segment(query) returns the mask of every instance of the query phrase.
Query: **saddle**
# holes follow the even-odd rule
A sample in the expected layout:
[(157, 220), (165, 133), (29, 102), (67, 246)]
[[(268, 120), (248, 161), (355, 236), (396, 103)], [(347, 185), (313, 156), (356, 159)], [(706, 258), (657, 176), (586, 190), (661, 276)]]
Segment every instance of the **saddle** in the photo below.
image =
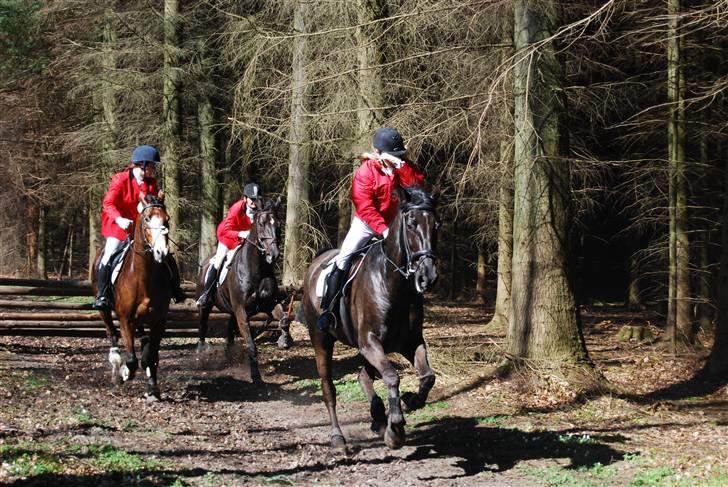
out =
[[(360, 270), (365, 256), (368, 251), (359, 252), (353, 255), (349, 263), (349, 268), (347, 272), (346, 279), (340, 291), (341, 295), (338, 299), (338, 312), (334, 313), (335, 323), (333, 327), (329, 328), (328, 332), (334, 335), (337, 330), (341, 330), (351, 344), (356, 346), (358, 342), (355, 332), (351, 323), (351, 318), (349, 306), (350, 302), (350, 292), (353, 280)], [(316, 297), (322, 298), (325, 291), (326, 279), (332, 270), (335, 264), (335, 258), (339, 253), (335, 253), (328, 261), (321, 263), (322, 271), (318, 277), (316, 284)]]

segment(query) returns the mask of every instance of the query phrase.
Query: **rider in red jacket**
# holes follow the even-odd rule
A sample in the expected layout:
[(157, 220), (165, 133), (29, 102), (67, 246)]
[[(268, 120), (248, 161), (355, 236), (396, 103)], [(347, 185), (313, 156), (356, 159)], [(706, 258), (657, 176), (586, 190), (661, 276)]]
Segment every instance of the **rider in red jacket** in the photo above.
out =
[(203, 292), (196, 302), (199, 307), (205, 307), (211, 304), (211, 296), (216, 285), (221, 265), (228, 251), (239, 245), (249, 234), (255, 212), (258, 208), (258, 201), (262, 196), (261, 187), (255, 183), (249, 183), (244, 187), (243, 197), (231, 206), (225, 218), (217, 227), (218, 247), (215, 255), (210, 261), (211, 269), (207, 274)]
[[(137, 207), (142, 193), (157, 196), (159, 191), (157, 181), (155, 177), (156, 167), (160, 162), (159, 151), (150, 145), (140, 145), (133, 150), (130, 164), (122, 171), (113, 176), (103, 200), (103, 207), (101, 217), (101, 234), (106, 238), (105, 245), (98, 269), (98, 292), (93, 307), (97, 309), (109, 309), (108, 293), (110, 289), (111, 270), (109, 262), (112, 257), (134, 233), (134, 222), (138, 212)], [(174, 299), (179, 302), (184, 300), (184, 294), (180, 287), (178, 270), (174, 258), (168, 255), (167, 263), (172, 279)]]
[(324, 295), (320, 305), (322, 312), (317, 323), (321, 330), (325, 330), (331, 325), (331, 313), (336, 303), (335, 299), (344, 281), (351, 255), (356, 252), (374, 236), (386, 238), (390, 224), (397, 212), (399, 203), (396, 188), (424, 184), (424, 176), (414, 164), (404, 159), (406, 150), (402, 136), (393, 128), (380, 128), (374, 135), (372, 143), (375, 154), (364, 154), (362, 163), (356, 171), (352, 183), (352, 198), (355, 208), (355, 214), (350, 227), (335, 261), (335, 266), (327, 277)]

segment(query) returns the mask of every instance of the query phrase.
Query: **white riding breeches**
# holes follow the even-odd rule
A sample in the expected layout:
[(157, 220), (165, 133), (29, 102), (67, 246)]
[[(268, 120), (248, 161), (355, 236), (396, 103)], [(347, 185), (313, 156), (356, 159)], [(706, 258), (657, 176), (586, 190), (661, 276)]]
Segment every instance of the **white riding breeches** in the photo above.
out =
[(218, 270), (220, 269), (220, 265), (225, 257), (229, 250), (222, 242), (218, 242), (218, 244), (215, 256), (211, 259), (210, 263), (214, 268)]
[(120, 240), (114, 237), (107, 237), (102, 257), (100, 261), (100, 265), (107, 265), (112, 255), (121, 247), (122, 247), (125, 241)]
[(351, 256), (355, 253), (374, 236), (379, 235), (374, 231), (369, 226), (356, 216), (354, 216), (351, 226), (341, 246), (340, 252), (336, 257), (336, 264), (339, 269), (346, 269)]

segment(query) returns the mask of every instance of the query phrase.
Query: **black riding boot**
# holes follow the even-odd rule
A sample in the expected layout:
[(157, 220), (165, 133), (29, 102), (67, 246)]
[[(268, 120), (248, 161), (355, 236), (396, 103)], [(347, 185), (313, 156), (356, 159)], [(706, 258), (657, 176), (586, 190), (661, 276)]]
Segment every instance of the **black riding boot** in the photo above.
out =
[(326, 331), (333, 323), (333, 317), (332, 312), (338, 301), (337, 296), (345, 280), (346, 271), (341, 269), (334, 263), (334, 268), (326, 278), (326, 284), (324, 294), (321, 301), (321, 313), (317, 321), (318, 328), (322, 331)]
[(175, 258), (170, 254), (166, 260), (167, 267), (170, 275), (170, 280), (172, 288), (172, 296), (176, 304), (183, 302), (186, 298), (185, 294), (181, 287), (181, 280), (179, 270)]
[(112, 271), (110, 264), (101, 264), (99, 268), (97, 276), (97, 295), (92, 306), (93, 309), (102, 310), (106, 310), (110, 308), (110, 303), (108, 297), (110, 287), (110, 283)]
[(218, 273), (217, 269), (213, 267), (214, 268), (208, 271), (203, 291), (196, 303), (198, 307), (208, 307), (211, 303), (211, 297), (213, 294), (216, 287), (218, 277)]

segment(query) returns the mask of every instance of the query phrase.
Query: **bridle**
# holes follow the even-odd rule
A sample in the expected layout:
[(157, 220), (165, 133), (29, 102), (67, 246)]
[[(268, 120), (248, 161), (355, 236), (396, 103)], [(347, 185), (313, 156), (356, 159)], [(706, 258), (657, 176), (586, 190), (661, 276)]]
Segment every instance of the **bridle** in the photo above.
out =
[[(386, 260), (393, 265), (394, 270), (400, 273), (405, 279), (409, 279), (414, 274), (415, 274), (426, 258), (437, 259), (437, 255), (431, 248), (420, 250), (416, 252), (412, 252), (407, 236), (407, 227), (406, 223), (407, 217), (412, 211), (429, 211), (435, 213), (431, 205), (419, 205), (408, 208), (401, 212), (400, 223), (400, 237), (403, 241), (403, 245), (406, 259), (404, 265), (399, 266), (384, 253)], [(436, 229), (440, 226), (436, 219)], [(383, 239), (378, 242), (384, 242)]]
[[(141, 212), (142, 216), (140, 224), (137, 230), (138, 238), (143, 242), (144, 248), (144, 252), (153, 252), (156, 239), (161, 236), (169, 234), (169, 229), (165, 224), (157, 227), (153, 227), (146, 222), (144, 214), (148, 209), (155, 208), (161, 208), (166, 210), (165, 204), (157, 203), (152, 203), (144, 206)], [(145, 229), (156, 230), (160, 230), (160, 231), (152, 242), (148, 242), (144, 231)]]
[[(256, 236), (256, 241), (246, 240), (255, 247), (262, 254), (268, 252), (273, 242), (277, 242), (277, 238), (275, 234), (275, 230), (272, 231), (272, 235), (260, 235), (258, 225), (257, 223), (260, 216), (264, 214), (268, 214), (273, 215), (273, 210), (260, 210), (255, 212), (254, 220), (256, 227), (255, 238)], [(271, 241), (266, 246), (265, 242)]]

